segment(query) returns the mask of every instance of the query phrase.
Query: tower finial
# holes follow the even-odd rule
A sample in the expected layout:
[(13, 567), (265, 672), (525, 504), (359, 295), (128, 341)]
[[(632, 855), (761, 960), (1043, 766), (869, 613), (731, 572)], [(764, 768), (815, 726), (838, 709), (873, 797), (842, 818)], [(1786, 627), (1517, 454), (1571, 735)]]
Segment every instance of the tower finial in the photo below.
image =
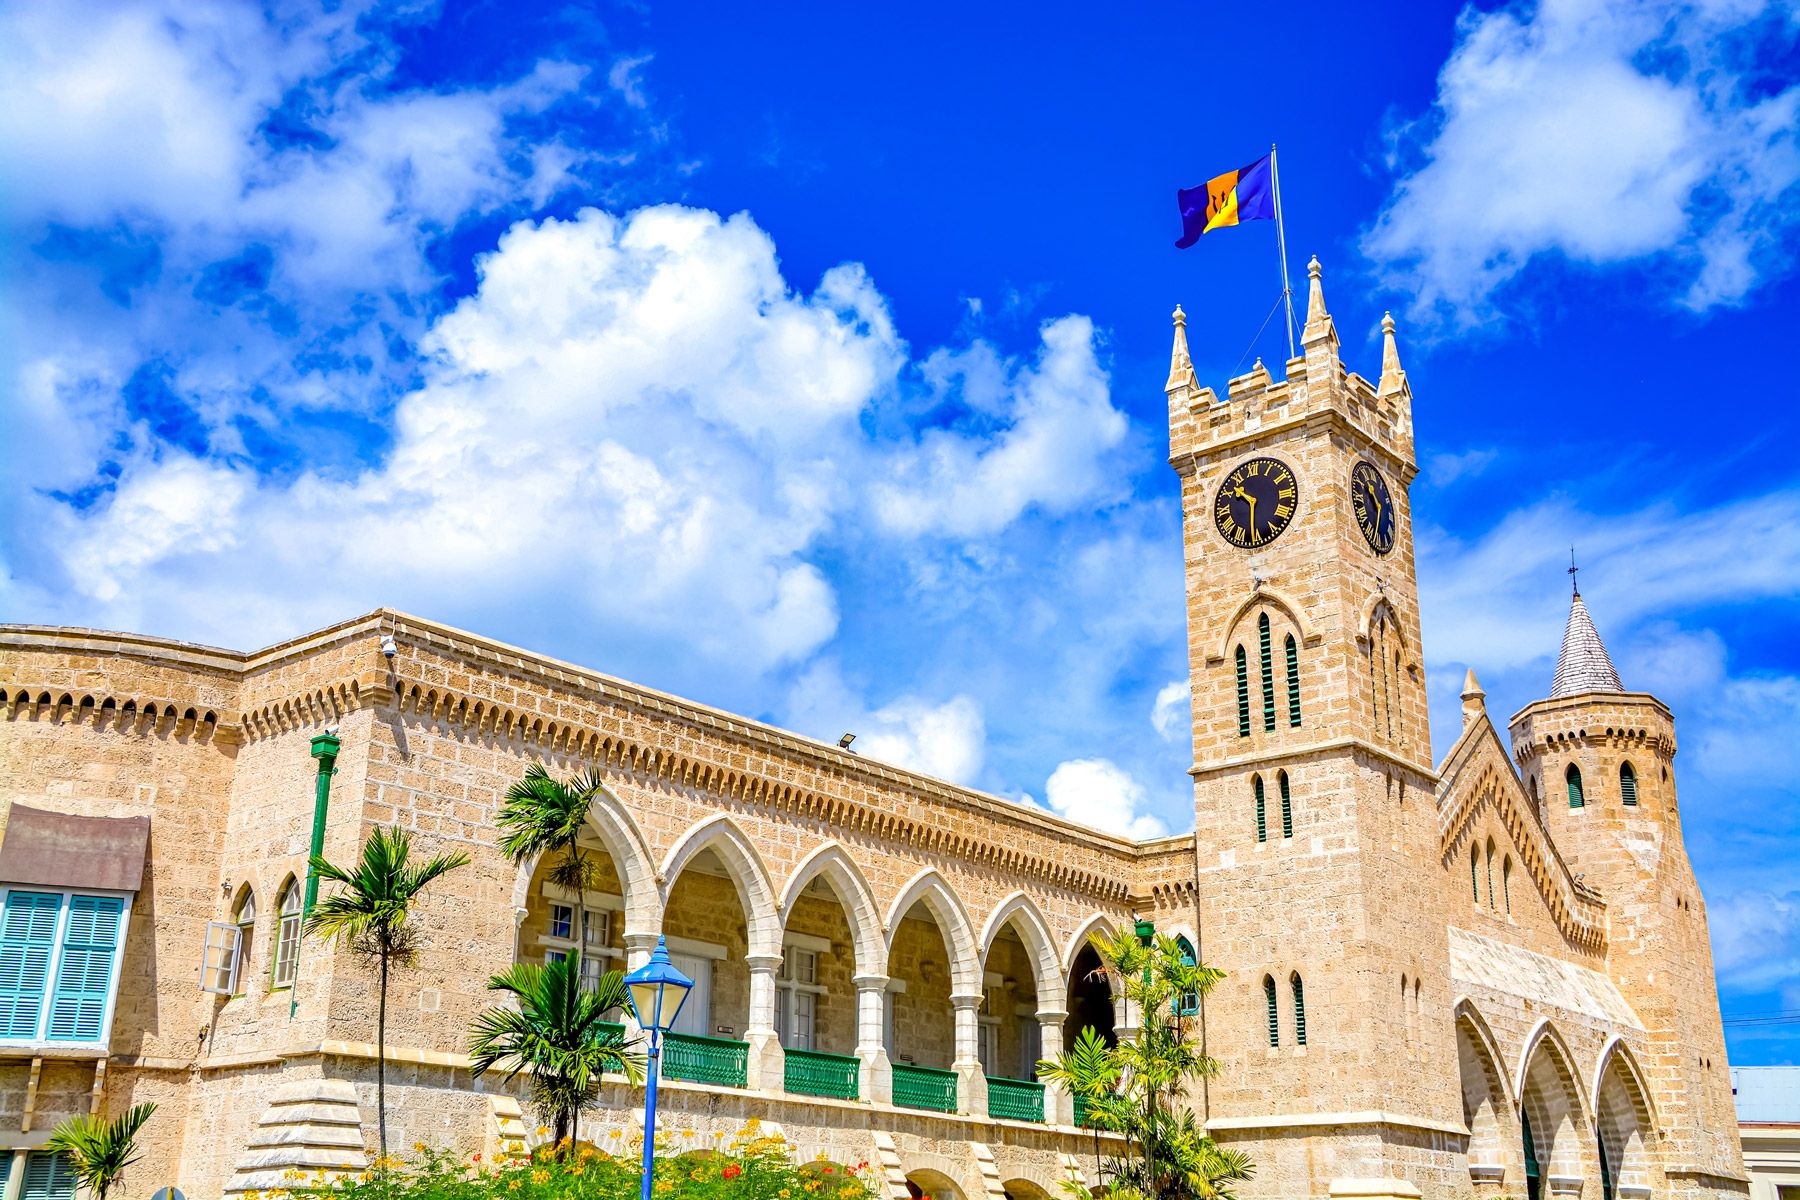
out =
[(1576, 598), (1580, 596), (1577, 577), (1579, 568), (1576, 564), (1575, 549), (1572, 545), (1570, 551), (1570, 560), (1571, 564), (1567, 571), (1571, 578), (1572, 593)]
[(1306, 320), (1302, 335), (1302, 342), (1309, 349), (1321, 340), (1328, 340), (1330, 349), (1335, 352), (1337, 345), (1337, 337), (1334, 323), (1325, 305), (1321, 281), (1322, 269), (1316, 254), (1308, 262), (1309, 290)]
[(1186, 320), (1184, 311), (1178, 303), (1173, 313), (1174, 334), (1171, 358), (1171, 368), (1165, 391), (1171, 391), (1183, 385), (1193, 388), (1196, 384), (1185, 331)]
[(1386, 396), (1401, 390), (1405, 383), (1405, 374), (1400, 362), (1395, 334), (1395, 323), (1390, 312), (1386, 312), (1382, 320), (1383, 348), (1382, 369), (1377, 388), (1378, 395)]

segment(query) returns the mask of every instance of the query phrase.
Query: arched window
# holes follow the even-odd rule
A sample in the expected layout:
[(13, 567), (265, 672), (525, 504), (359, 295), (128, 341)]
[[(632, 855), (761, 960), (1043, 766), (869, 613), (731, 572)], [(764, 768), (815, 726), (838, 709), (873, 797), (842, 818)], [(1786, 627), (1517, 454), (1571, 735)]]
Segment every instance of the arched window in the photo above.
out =
[(295, 981), (301, 921), (300, 886), (291, 875), (278, 893), (277, 902), (278, 923), (275, 938), (271, 985), (275, 988), (290, 987)]
[(1293, 635), (1288, 635), (1285, 640), (1285, 650), (1287, 677), (1288, 719), (1291, 727), (1299, 727), (1302, 723), (1301, 696), (1297, 642)]
[(239, 895), (232, 919), (238, 930), (233, 992), (246, 991), (256, 920), (256, 901), (253, 890), (246, 886)]
[(1487, 844), (1485, 861), (1488, 902), (1490, 909), (1494, 909), (1496, 905), (1495, 891), (1493, 887), (1493, 878), (1492, 861), (1495, 854), (1495, 843), (1490, 839)]
[(1511, 861), (1509, 854), (1503, 860), (1502, 881), (1505, 910), (1509, 915), (1511, 911), (1510, 894), (1510, 883)]
[(1620, 772), (1620, 790), (1624, 806), (1636, 806), (1638, 802), (1636, 774), (1631, 764), (1627, 762), (1621, 765)]
[(1479, 849), (1472, 846), (1470, 862), (1472, 897), (1475, 904), (1479, 907), (1480, 899), (1479, 874)]
[[(1176, 1016), (1195, 1016), (1199, 1010), (1199, 996), (1197, 988), (1182, 991), (1175, 997), (1174, 1012)], [(1191, 943), (1183, 936), (1177, 935), (1177, 944), (1182, 964), (1189, 967), (1196, 966), (1198, 962), (1196, 953)]]
[(1253, 777), (1254, 810), (1256, 838), (1259, 843), (1266, 842), (1267, 838), (1266, 827), (1265, 798), (1264, 784), (1259, 774)]
[(1528, 781), (1529, 792), (1530, 798), (1534, 807), (1539, 807), (1539, 799), (1537, 779), (1534, 774)]
[(1585, 802), (1581, 772), (1576, 764), (1570, 764), (1566, 772), (1569, 807), (1575, 809), (1584, 807)]
[(1271, 642), (1271, 625), (1267, 613), (1259, 615), (1258, 625), (1259, 635), (1260, 677), (1265, 731), (1274, 731), (1276, 727), (1276, 710)]
[(1291, 839), (1293, 835), (1293, 825), (1291, 801), (1288, 777), (1286, 771), (1281, 771), (1278, 775), (1278, 785), (1281, 807), (1282, 835), (1284, 839)]
[(1297, 1045), (1305, 1046), (1307, 1040), (1304, 992), (1301, 977), (1295, 972), (1290, 978), (1294, 1017), (1295, 1039)]
[(1279, 1046), (1279, 1022), (1276, 985), (1271, 975), (1265, 975), (1263, 986), (1265, 1003), (1268, 1044), (1272, 1047)]
[(1249, 701), (1247, 655), (1244, 647), (1240, 644), (1235, 651), (1237, 698), (1238, 732), (1240, 737), (1247, 737), (1250, 733), (1250, 706)]

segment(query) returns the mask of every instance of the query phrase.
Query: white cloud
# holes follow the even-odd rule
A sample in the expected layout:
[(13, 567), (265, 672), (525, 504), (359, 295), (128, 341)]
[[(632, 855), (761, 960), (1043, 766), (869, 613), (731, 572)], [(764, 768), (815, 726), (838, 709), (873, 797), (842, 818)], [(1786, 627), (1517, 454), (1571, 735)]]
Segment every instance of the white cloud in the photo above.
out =
[(973, 698), (962, 694), (938, 705), (908, 696), (871, 713), (868, 720), (868, 731), (859, 736), (854, 748), (864, 755), (952, 782), (972, 784), (984, 762), (986, 734), (981, 708)]
[(1695, 765), (1713, 781), (1769, 785), (1793, 779), (1800, 771), (1800, 679), (1793, 676), (1749, 676), (1729, 680), (1708, 698), (1715, 716), (1703, 724), (1695, 745)]
[(1427, 482), (1436, 487), (1446, 487), (1460, 480), (1477, 477), (1498, 458), (1498, 451), (1493, 449), (1472, 449), (1461, 453), (1438, 452), (1428, 455), (1424, 464), (1424, 472)]
[(1168, 683), (1159, 690), (1154, 700), (1151, 713), (1151, 722), (1159, 736), (1166, 741), (1177, 740), (1187, 731), (1190, 719), (1191, 705), (1190, 683), (1186, 678)]
[(1124, 769), (1104, 757), (1063, 761), (1052, 773), (1044, 786), (1048, 808), (1066, 819), (1107, 832), (1138, 840), (1143, 840), (1167, 835), (1169, 829), (1162, 821), (1143, 812), (1148, 800), (1145, 788)]
[(1707, 910), (1716, 971), (1723, 986), (1744, 990), (1759, 990), (1791, 984), (1800, 973), (1800, 896), (1748, 889), (1711, 902)]
[(1768, 37), (1792, 23), (1794, 13), (1773, 0), (1695, 4), (1674, 0), (1543, 0), (1484, 12), (1471, 6), (1459, 18), (1456, 44), (1440, 75), (1436, 106), (1426, 118), (1397, 132), (1395, 165), (1407, 170), (1363, 242), (1363, 249), (1387, 274), (1394, 288), (1413, 294), (1413, 314), (1470, 326), (1495, 314), (1498, 292), (1547, 254), (1589, 267), (1632, 263), (1669, 266), (1678, 302), (1695, 310), (1740, 302), (1766, 275), (1787, 269), (1778, 247), (1795, 221), (1791, 193), (1800, 177), (1800, 150), (1795, 133), (1800, 87), (1772, 90), (1747, 78), (1767, 75), (1753, 62)]

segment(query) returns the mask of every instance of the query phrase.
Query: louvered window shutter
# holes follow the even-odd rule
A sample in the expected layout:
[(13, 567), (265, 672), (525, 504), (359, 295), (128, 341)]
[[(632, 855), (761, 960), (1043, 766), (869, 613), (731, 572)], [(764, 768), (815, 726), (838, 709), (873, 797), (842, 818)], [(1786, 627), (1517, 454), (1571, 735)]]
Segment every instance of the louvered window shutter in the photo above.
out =
[(1265, 731), (1273, 732), (1276, 727), (1276, 713), (1271, 642), (1271, 628), (1269, 619), (1266, 613), (1259, 618), (1259, 639), (1260, 677)]
[(1634, 770), (1630, 764), (1626, 763), (1622, 765), (1620, 772), (1620, 787), (1623, 804), (1627, 806), (1636, 806), (1638, 802), (1637, 789), (1637, 782)]
[(1290, 726), (1297, 727), (1302, 724), (1301, 693), (1297, 644), (1295, 638), (1289, 634), (1285, 642), (1287, 682), (1288, 717)]
[(49, 1016), (47, 1039), (55, 1041), (97, 1041), (103, 1034), (111, 992), (124, 906), (122, 898), (77, 895), (70, 897), (68, 918)]
[(1267, 838), (1266, 829), (1265, 800), (1265, 794), (1263, 782), (1260, 776), (1255, 776), (1253, 780), (1256, 838), (1259, 843), (1266, 842)]
[(1272, 976), (1265, 976), (1264, 988), (1268, 1041), (1270, 1046), (1279, 1046), (1279, 1021), (1276, 986)]
[(60, 894), (12, 892), (7, 895), (3, 916), (0, 920), (0, 1038), (32, 1041), (38, 1036), (62, 899)]
[(1238, 645), (1235, 654), (1238, 724), (1239, 737), (1247, 737), (1250, 733), (1250, 707), (1249, 700), (1247, 656), (1244, 646)]
[(76, 1177), (66, 1158), (61, 1154), (42, 1151), (35, 1151), (28, 1155), (20, 1200), (72, 1200), (76, 1189)]
[(1285, 771), (1279, 774), (1278, 781), (1281, 804), (1282, 833), (1283, 839), (1291, 839), (1293, 835), (1293, 825), (1291, 801), (1288, 777)]
[(1578, 767), (1571, 764), (1566, 773), (1569, 807), (1572, 809), (1584, 807), (1585, 801), (1581, 774)]
[(1301, 978), (1296, 974), (1291, 977), (1291, 986), (1294, 1012), (1296, 1044), (1305, 1045), (1307, 1041), (1304, 992)]

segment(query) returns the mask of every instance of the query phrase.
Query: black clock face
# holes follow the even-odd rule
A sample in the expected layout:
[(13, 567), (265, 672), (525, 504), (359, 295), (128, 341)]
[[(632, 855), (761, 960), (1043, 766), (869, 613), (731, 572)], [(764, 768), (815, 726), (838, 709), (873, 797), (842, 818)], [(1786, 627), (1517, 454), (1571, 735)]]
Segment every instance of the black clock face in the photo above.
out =
[(1219, 489), (1215, 504), (1215, 522), (1222, 537), (1232, 545), (1241, 548), (1259, 548), (1273, 541), (1289, 526), (1297, 509), (1297, 482), (1290, 468), (1278, 459), (1260, 456), (1239, 464), (1227, 474)]
[(1359, 460), (1351, 471), (1351, 501), (1358, 526), (1369, 545), (1379, 554), (1385, 555), (1393, 549), (1395, 538), (1395, 511), (1389, 488), (1378, 470), (1366, 460)]

